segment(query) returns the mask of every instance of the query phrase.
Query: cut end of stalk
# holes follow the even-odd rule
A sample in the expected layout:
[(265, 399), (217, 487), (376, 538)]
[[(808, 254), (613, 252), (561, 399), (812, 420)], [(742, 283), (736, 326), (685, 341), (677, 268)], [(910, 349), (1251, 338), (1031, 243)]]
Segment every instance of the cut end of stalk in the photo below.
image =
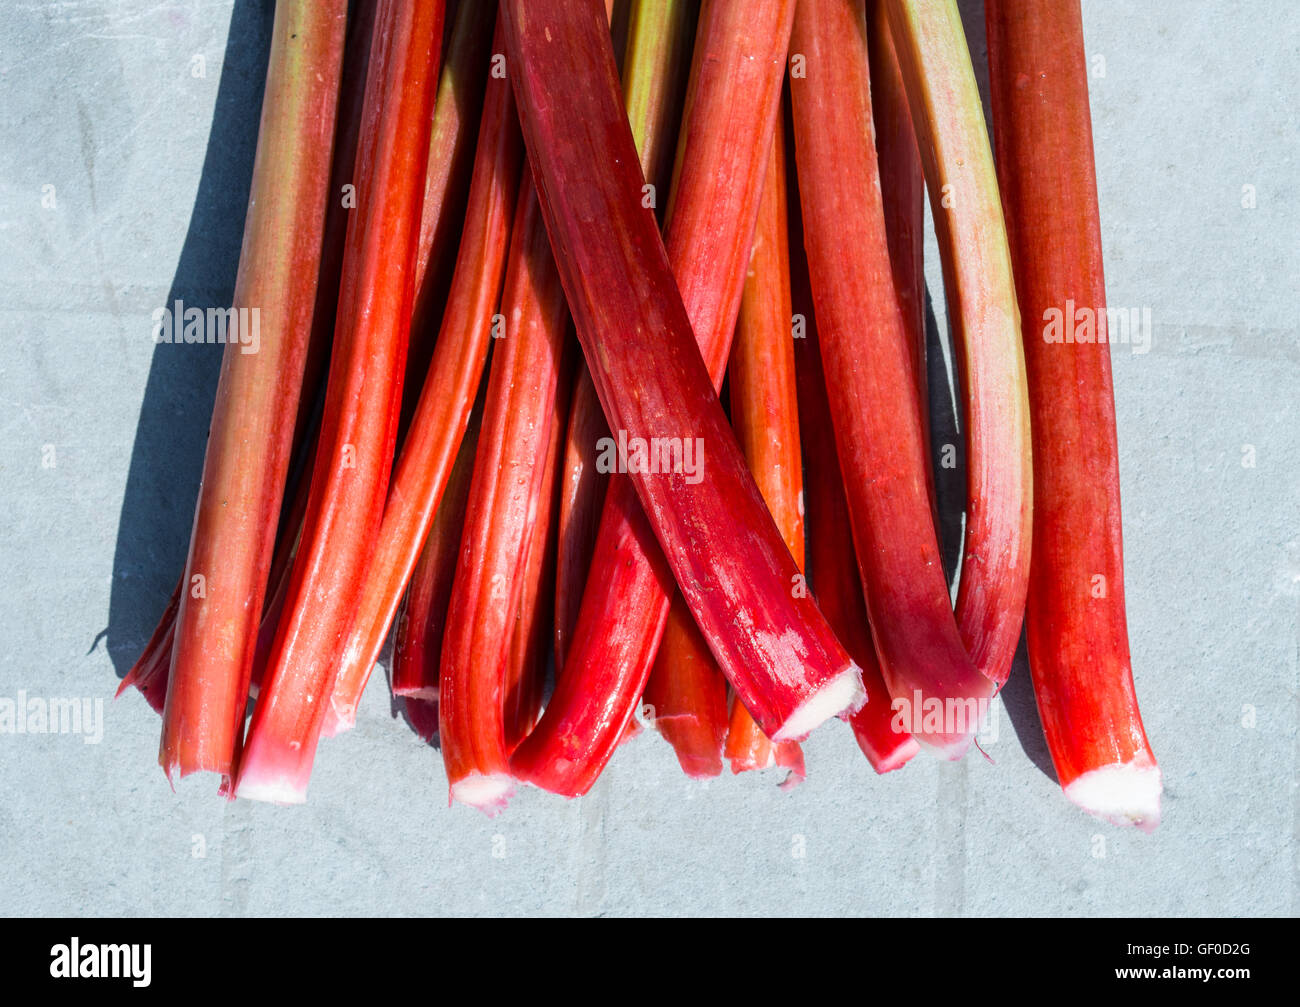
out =
[(1111, 765), (1084, 773), (1064, 788), (1065, 797), (1090, 814), (1116, 826), (1134, 826), (1146, 833), (1152, 833), (1160, 822), (1160, 799), (1162, 791), (1161, 771), (1157, 765), (1143, 760), (1128, 763)]
[(507, 774), (484, 774), (474, 773), (452, 784), (450, 790), (451, 799), (478, 809), (492, 817), (504, 809), (515, 790), (515, 780)]
[(280, 805), (290, 805), (306, 803), (306, 786), (305, 782), (284, 772), (254, 770), (249, 772), (241, 771), (234, 788), (234, 797)]
[(854, 663), (850, 663), (842, 672), (830, 680), (799, 706), (772, 737), (773, 742), (802, 740), (814, 729), (829, 719), (846, 712), (854, 712), (861, 707), (866, 700), (860, 668)]
[[(887, 753), (874, 754), (863, 749), (875, 772), (880, 775), (900, 769), (910, 761), (920, 750), (920, 746), (915, 738), (908, 737), (906, 741)], [(858, 746), (863, 747), (860, 740)]]
[(393, 687), (393, 695), (409, 699), (437, 702), (440, 696), (439, 686), (422, 686), (420, 687)]
[(974, 739), (974, 733), (959, 735), (937, 735), (932, 737), (924, 736), (914, 738), (932, 754), (939, 759), (946, 761), (960, 761), (970, 749)]

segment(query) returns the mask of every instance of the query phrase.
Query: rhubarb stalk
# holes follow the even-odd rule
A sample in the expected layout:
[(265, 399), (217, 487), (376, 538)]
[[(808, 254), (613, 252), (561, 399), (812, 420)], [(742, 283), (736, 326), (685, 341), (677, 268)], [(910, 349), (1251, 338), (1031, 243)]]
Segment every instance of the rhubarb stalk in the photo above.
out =
[[(564, 288), (607, 421), (623, 443), (681, 444), (681, 461), (665, 474), (631, 464), (632, 484), (672, 572), (725, 675), (765, 731), (776, 740), (803, 736), (824, 720), (862, 702), (860, 675), (810, 598), (791, 595), (799, 573), (744, 463), (701, 355), (654, 220), (641, 204), (643, 178), (619, 95), (617, 72), (600, 4), (550, 0), (503, 0), (501, 11), (529, 157)], [(777, 4), (776, 59), (782, 66), (789, 4)], [(778, 69), (763, 148), (770, 142), (781, 73)], [(692, 477), (684, 460), (687, 443), (705, 470)], [(657, 610), (666, 614), (669, 586), (651, 577), (660, 588)], [(767, 5), (744, 4), (752, 24)], [(538, 737), (552, 711), (516, 753), (516, 757)], [(579, 677), (564, 671), (555, 696)], [(732, 219), (732, 205), (713, 206), (722, 220)], [(617, 717), (620, 734), (631, 708)], [(575, 650), (583, 643), (581, 615)]]
[(959, 369), (964, 390), (967, 451), (967, 517), (956, 613), (964, 644), (977, 668), (1000, 688), (1006, 681), (1020, 636), (1027, 591), (1032, 531), (1032, 453), (1025, 357), (1019, 334), (1020, 318), (997, 180), (980, 98), (955, 0), (933, 3), (910, 0), (886, 0), (892, 34), (919, 144), (940, 249), (948, 314), (959, 354)]
[[(330, 704), (331, 734), (350, 727), (361, 695), (375, 665), (431, 525), (468, 422), (470, 411), (482, 374), (500, 291), (522, 161), (521, 143), (509, 81), (489, 75), (478, 139), (467, 214), (450, 295), (431, 364), (395, 468), (381, 528), (363, 565), (364, 573), (349, 634), (341, 647), (341, 661)], [(504, 51), (498, 25), (492, 52)]]
[(502, 330), (493, 354), (482, 425), (441, 656), (440, 689), (440, 743), (452, 798), (493, 813), (503, 807), (512, 789), (506, 735), (507, 659), (524, 587), (529, 548), (548, 474), (547, 466), (568, 314), (533, 183), (526, 178), (520, 189), (501, 308)]
[(282, 617), (239, 767), (235, 790), (238, 796), (288, 803), (303, 802), (340, 645), (356, 611), (363, 571), (382, 517), (395, 438), (411, 306), (420, 209), (444, 11), (440, 0), (410, 3), (385, 0), (378, 10), (364, 103), (363, 130), (357, 165), (358, 212), (350, 221), (327, 394), (307, 514)]
[[(694, 28), (699, 6), (694, 0), (633, 0), (623, 74), (624, 101), (652, 206), (661, 220), (668, 201), (660, 196), (667, 192), (672, 172), (676, 131), (687, 82)], [(565, 446), (555, 593), (556, 666), (564, 667), (569, 642), (575, 628), (608, 482), (608, 474), (596, 471), (597, 443), (609, 433), (595, 389), (583, 365), (574, 391)]]
[(392, 693), (404, 698), (413, 724), (427, 742), (438, 730), (437, 702), (439, 694), (439, 667), (447, 611), (451, 595), (477, 445), (480, 419), (477, 409), (471, 418), (419, 559), (414, 569), (397, 619), (393, 658)]
[(170, 780), (199, 770), (231, 775), (242, 726), (257, 635), (291, 450), (320, 265), (326, 198), (346, 29), (346, 2), (284, 3), (277, 7), (248, 212), (233, 305), (259, 336), (241, 330), (227, 345), (219, 381), (194, 526), (177, 613), (159, 760)]
[[(743, 289), (767, 158), (753, 156), (755, 150), (767, 150), (775, 127), (792, 4), (768, 0), (759, 6), (735, 1), (706, 4), (699, 22), (668, 215), (667, 247), (688, 315), (716, 389), (722, 382)], [(517, 777), (570, 797), (589, 790), (630, 725), (651, 671), (674, 593), (671, 573), (628, 478), (619, 475), (611, 480), (574, 635), (554, 695), (537, 729), (511, 759)]]
[[(792, 331), (784, 115), (779, 113), (770, 148), (749, 270), (746, 276), (734, 343), (729, 360), (732, 425), (755, 480), (787, 546), (801, 571), (805, 566), (802, 466)], [(791, 771), (782, 787), (795, 786), (805, 775), (803, 754), (797, 741), (772, 742), (741, 703), (732, 706), (724, 754), (735, 773), (778, 766)]]
[(1042, 3), (990, 0), (986, 8), (993, 112), (999, 176), (1023, 318), (1033, 429), (1035, 520), (1027, 621), (1029, 661), (1038, 708), (1058, 779), (1070, 801), (1108, 822), (1153, 830), (1160, 820), (1161, 773), (1147, 739), (1134, 690), (1125, 612), (1118, 454), (1109, 344), (1101, 327), (1096, 341), (1061, 342), (1050, 339), (1050, 322), (1081, 304), (1095, 311), (1099, 326), (1105, 324), (1105, 289), (1082, 21), (1078, 2)]

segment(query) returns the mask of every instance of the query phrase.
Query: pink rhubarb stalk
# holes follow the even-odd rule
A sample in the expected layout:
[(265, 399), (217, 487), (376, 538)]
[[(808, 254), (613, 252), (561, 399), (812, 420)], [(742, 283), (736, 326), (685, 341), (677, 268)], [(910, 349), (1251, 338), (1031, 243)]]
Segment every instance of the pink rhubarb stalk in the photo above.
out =
[(201, 770), (231, 775), (241, 733), (258, 630), (292, 445), (320, 266), (328, 182), (346, 30), (346, 2), (284, 3), (277, 7), (249, 205), (233, 304), (259, 328), (256, 347), (245, 331), (226, 345), (190, 547), (177, 613), (159, 759), (169, 779)]
[[(810, 598), (791, 596), (799, 572), (763, 502), (732, 434), (696, 341), (652, 214), (641, 203), (643, 182), (626, 116), (620, 106), (617, 74), (602, 10), (597, 2), (504, 0), (501, 9), (527, 147), (557, 264), (607, 421), (624, 443), (650, 444), (657, 438), (679, 438), (683, 463), (656, 474), (630, 464), (633, 486), (674, 577), (719, 664), (746, 706), (774, 741), (797, 737), (862, 700), (860, 675)], [(576, 755), (584, 762), (590, 749), (576, 751), (547, 724), (563, 690), (596, 715), (588, 723), (603, 724), (598, 708), (617, 692), (593, 690), (567, 667), (542, 723), (516, 752), (511, 766), (536, 780), (537, 759), (517, 761), (537, 737), (556, 742), (554, 771), (564, 774)], [(782, 60), (789, 4), (774, 4), (777, 24), (773, 60)], [(650, 576), (659, 593), (648, 624), (661, 623), (669, 602), (668, 585)], [(605, 721), (621, 732), (644, 684), (642, 674), (627, 708)], [(778, 68), (762, 147), (770, 145), (780, 78)], [(766, 4), (747, 3), (745, 29), (763, 21)], [(696, 479), (684, 463), (687, 442), (704, 468)], [(734, 207), (726, 201), (710, 209), (720, 220), (732, 220)], [(683, 158), (683, 177), (700, 167)], [(582, 616), (573, 652), (583, 645)], [(743, 241), (742, 273), (750, 242)], [(594, 564), (587, 584), (598, 583)], [(631, 538), (644, 550), (651, 542)]]
[(1147, 739), (1134, 690), (1125, 612), (1118, 454), (1109, 344), (1100, 332), (1095, 342), (1053, 342), (1049, 337), (1053, 312), (1059, 320), (1072, 304), (1087, 305), (1104, 325), (1105, 290), (1082, 22), (1078, 2), (1043, 3), (990, 0), (986, 6), (992, 99), (999, 176), (1023, 318), (1033, 429), (1035, 520), (1027, 625), (1029, 661), (1039, 712), (1057, 775), (1067, 797), (1088, 812), (1115, 824), (1154, 829), (1160, 820), (1161, 773)]
[(410, 320), (419, 219), (442, 29), (443, 3), (384, 1), (378, 10), (367, 82), (357, 176), (358, 207), (348, 229), (334, 347), (308, 509), (281, 621), (238, 770), (235, 795), (284, 803), (303, 802), (341, 645), (356, 611), (365, 561), (370, 556), (383, 511), (397, 427), (403, 365)]

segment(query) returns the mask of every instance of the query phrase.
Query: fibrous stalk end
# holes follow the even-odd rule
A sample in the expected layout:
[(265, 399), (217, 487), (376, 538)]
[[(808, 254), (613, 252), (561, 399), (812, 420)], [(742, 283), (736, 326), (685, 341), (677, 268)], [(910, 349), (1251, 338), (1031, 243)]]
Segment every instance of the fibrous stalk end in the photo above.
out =
[(1162, 787), (1161, 770), (1153, 762), (1139, 760), (1106, 766), (1084, 773), (1063, 789), (1069, 800), (1092, 815), (1117, 826), (1134, 826), (1149, 834), (1159, 825)]

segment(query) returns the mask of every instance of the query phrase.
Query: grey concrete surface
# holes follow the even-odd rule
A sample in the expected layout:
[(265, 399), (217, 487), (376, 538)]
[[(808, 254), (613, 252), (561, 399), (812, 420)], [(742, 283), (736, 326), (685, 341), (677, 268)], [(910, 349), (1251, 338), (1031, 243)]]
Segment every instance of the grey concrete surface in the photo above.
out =
[[(1050, 773), (1023, 666), (1017, 670), (987, 755), (952, 765), (920, 757), (902, 773), (876, 778), (841, 724), (819, 730), (806, 745), (810, 779), (788, 795), (760, 776), (689, 783), (661, 739), (646, 735), (619, 752), (593, 794), (573, 803), (526, 791), (496, 820), (447, 803), (441, 760), (393, 716), (384, 681), (373, 680), (353, 733), (321, 745), (309, 805), (288, 809), (218, 800), (212, 780), (187, 780), (173, 794), (156, 765), (158, 719), (134, 693), (112, 703), (112, 691), (148, 636), (183, 561), (220, 349), (154, 346), (150, 313), (179, 296), (193, 305), (227, 304), (237, 260), (269, 25), (269, 3), (11, 0), (0, 11), (0, 568), (3, 586), (0, 696), (103, 699), (102, 735), (0, 734), (0, 910), (7, 914), (660, 914), (1279, 915), (1300, 911), (1298, 628), (1300, 624), (1300, 248), (1296, 193), (1300, 4), (1198, 0), (1090, 0), (1084, 5), (1110, 303), (1151, 309), (1150, 353), (1114, 352), (1123, 488), (1129, 612), (1138, 693), (1167, 784), (1163, 825), (1150, 837), (1096, 823), (1064, 801)], [(945, 324), (934, 245), (927, 258), (938, 326)], [(981, 25), (978, 2), (963, 5), (971, 29)]]

